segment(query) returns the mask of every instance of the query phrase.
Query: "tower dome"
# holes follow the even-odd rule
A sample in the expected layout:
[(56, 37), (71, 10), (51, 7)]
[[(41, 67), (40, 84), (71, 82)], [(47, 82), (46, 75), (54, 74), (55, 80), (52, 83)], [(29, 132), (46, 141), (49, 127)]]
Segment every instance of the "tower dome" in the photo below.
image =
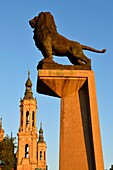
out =
[(25, 92), (24, 99), (33, 99), (32, 87), (32, 83), (30, 79), (30, 71), (28, 71), (28, 78), (25, 84), (26, 88)]
[(43, 131), (42, 127), (42, 123), (40, 123), (39, 136), (39, 141), (37, 142), (41, 143), (42, 142), (43, 143), (44, 142)]

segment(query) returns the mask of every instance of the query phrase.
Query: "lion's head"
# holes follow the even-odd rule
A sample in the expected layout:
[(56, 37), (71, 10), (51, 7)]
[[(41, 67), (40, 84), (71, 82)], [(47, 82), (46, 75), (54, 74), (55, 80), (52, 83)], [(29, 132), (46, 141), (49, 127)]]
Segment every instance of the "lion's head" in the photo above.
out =
[(42, 39), (43, 38), (50, 34), (55, 34), (57, 32), (56, 25), (54, 21), (54, 19), (50, 12), (42, 12), (40, 13), (39, 14), (39, 15), (30, 20), (29, 23), (32, 28), (34, 28), (34, 38), (36, 41), (35, 35), (37, 38), (37, 35), (39, 39), (41, 35)]

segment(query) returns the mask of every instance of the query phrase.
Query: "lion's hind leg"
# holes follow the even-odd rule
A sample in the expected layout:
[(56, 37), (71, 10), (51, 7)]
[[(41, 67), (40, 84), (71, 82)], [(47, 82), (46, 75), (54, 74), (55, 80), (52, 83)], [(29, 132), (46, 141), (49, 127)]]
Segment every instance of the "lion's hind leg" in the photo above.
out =
[(74, 65), (83, 65), (84, 63), (80, 60), (72, 55), (69, 55), (68, 58), (70, 62)]
[(81, 55), (79, 59), (84, 62), (85, 65), (90, 66), (91, 66), (91, 59), (90, 59), (83, 54), (82, 53), (82, 57)]
[(81, 46), (78, 46), (78, 48), (72, 48), (72, 54), (74, 58), (77, 58), (79, 63), (83, 65), (84, 64), (90, 66), (91, 64), (91, 60), (87, 57), (85, 56), (81, 48)]

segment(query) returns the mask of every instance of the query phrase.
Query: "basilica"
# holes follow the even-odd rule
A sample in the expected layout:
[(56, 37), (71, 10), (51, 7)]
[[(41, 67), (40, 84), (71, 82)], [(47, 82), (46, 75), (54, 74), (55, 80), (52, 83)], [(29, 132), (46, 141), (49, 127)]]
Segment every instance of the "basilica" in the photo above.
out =
[[(44, 140), (43, 130), (42, 127), (42, 123), (40, 123), (39, 135), (37, 132), (37, 124), (36, 120), (37, 110), (37, 103), (36, 98), (33, 97), (32, 88), (32, 83), (30, 77), (30, 73), (28, 70), (28, 78), (25, 84), (26, 87), (23, 99), (20, 100), (20, 123), (18, 133), (17, 132), (18, 138), (18, 146), (16, 154), (16, 169), (19, 170), (47, 170), (46, 154), (46, 150), (47, 146), (45, 141)], [(2, 127), (2, 118), (0, 118), (0, 142), (2, 142), (4, 138), (4, 130)]]

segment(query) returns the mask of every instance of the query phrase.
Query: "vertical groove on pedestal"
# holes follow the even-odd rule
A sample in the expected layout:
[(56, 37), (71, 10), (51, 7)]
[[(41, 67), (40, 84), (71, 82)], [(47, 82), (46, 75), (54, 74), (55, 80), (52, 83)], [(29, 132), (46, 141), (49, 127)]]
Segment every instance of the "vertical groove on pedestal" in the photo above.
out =
[(94, 170), (96, 169), (94, 155), (93, 139), (92, 132), (92, 128), (91, 121), (90, 110), (89, 95), (88, 87), (88, 83), (87, 80), (81, 88), (80, 87), (79, 93), (79, 97), (81, 112), (82, 122), (84, 134), (85, 143), (87, 155), (89, 170)]

